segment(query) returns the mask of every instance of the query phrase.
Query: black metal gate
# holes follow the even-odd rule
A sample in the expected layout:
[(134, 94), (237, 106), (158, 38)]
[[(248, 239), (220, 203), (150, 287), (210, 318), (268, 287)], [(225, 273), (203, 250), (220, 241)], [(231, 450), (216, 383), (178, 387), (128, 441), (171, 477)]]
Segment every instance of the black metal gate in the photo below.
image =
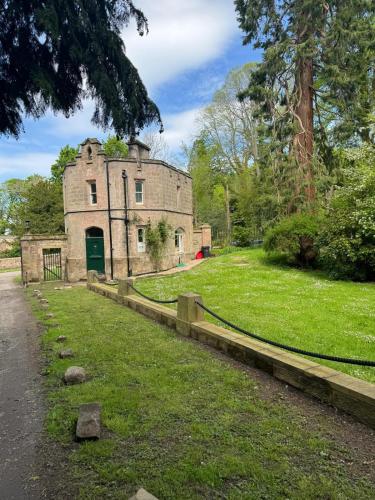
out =
[(51, 249), (43, 249), (43, 262), (44, 276), (44, 280), (47, 281), (62, 280), (61, 252), (61, 248), (53, 248)]

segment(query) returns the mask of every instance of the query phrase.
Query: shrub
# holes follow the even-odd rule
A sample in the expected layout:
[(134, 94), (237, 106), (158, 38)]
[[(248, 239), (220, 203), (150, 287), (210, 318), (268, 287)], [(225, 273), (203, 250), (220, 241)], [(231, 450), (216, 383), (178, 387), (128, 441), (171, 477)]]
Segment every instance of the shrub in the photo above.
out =
[(252, 238), (253, 230), (252, 232), (251, 228), (238, 226), (234, 226), (233, 229), (232, 236), (233, 234), (233, 241), (236, 246), (245, 247), (250, 246)]
[(286, 257), (290, 263), (306, 266), (313, 264), (317, 257), (318, 253), (316, 242), (321, 223), (321, 219), (318, 215), (302, 213), (290, 216), (282, 220), (267, 232), (264, 241), (264, 248), (267, 253), (277, 253)]
[(106, 140), (103, 144), (103, 150), (105, 154), (109, 157), (114, 158), (126, 158), (128, 155), (128, 147), (126, 143), (122, 140), (114, 136), (108, 136)]
[[(334, 278), (347, 278), (361, 281), (368, 280), (375, 280), (375, 172), (370, 160), (371, 156), (367, 156), (365, 162), (356, 162), (355, 166), (348, 169), (345, 176), (345, 183), (343, 187), (338, 188), (332, 199), (327, 218), (327, 222), (318, 242), (320, 250), (321, 263)], [(373, 151), (373, 160), (375, 160), (375, 152)]]
[(167, 244), (169, 236), (170, 236), (171, 228), (165, 219), (162, 219), (154, 226), (149, 222), (146, 228), (145, 236), (146, 242), (146, 250), (150, 256), (151, 261), (154, 265), (156, 271), (159, 271)]
[(16, 241), (16, 242), (12, 244), (11, 248), (8, 249), (1, 252), (0, 253), (0, 258), (9, 258), (20, 257), (21, 253), (20, 241)]

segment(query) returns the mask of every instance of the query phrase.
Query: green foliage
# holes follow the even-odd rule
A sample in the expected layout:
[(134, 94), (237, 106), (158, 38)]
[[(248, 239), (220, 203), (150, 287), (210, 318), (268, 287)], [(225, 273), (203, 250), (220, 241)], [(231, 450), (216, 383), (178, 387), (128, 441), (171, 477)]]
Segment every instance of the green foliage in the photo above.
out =
[(238, 226), (234, 226), (233, 229), (232, 234), (232, 238), (236, 245), (242, 247), (246, 247), (250, 246), (253, 234), (251, 228), (247, 227)]
[(158, 108), (150, 99), (136, 69), (127, 56), (122, 38), (125, 26), (134, 18), (140, 36), (148, 31), (147, 20), (141, 11), (135, 7), (132, 0), (79, 0), (72, 2), (49, 0), (42, 2), (31, 2), (27, 0), (0, 0), (0, 22), (1, 44), (0, 75), (0, 133), (18, 136), (22, 130), (23, 115), (39, 118), (50, 108), (55, 112), (61, 112), (68, 116), (80, 108), (83, 99), (90, 96), (96, 104), (92, 121), (104, 128), (112, 127), (119, 136), (131, 135), (155, 121), (161, 123)]
[(8, 258), (19, 257), (21, 254), (21, 250), (20, 243), (21, 242), (17, 241), (13, 243), (11, 247), (7, 250), (0, 252), (0, 258)]
[(225, 232), (225, 194), (221, 175), (217, 173), (213, 167), (213, 151), (205, 142), (203, 138), (199, 138), (195, 142), (190, 153), (189, 164), (189, 172), (193, 180), (193, 207), (194, 221), (195, 225), (206, 223), (210, 224), (214, 235)]
[(327, 222), (319, 240), (320, 253), (322, 262), (333, 277), (348, 278), (358, 280), (375, 280), (375, 172), (374, 168), (375, 160), (375, 149), (367, 147), (342, 153), (349, 166), (345, 173), (344, 185), (337, 189), (332, 199), (328, 212)]
[(146, 228), (145, 234), (146, 246), (146, 250), (150, 257), (150, 258), (154, 265), (156, 271), (159, 271), (171, 232), (171, 227), (168, 223), (166, 219), (162, 218), (156, 225), (152, 225), (150, 220)]
[(67, 145), (60, 149), (58, 158), (55, 162), (51, 167), (51, 178), (55, 181), (61, 183), (64, 170), (67, 164), (74, 161), (79, 151), (79, 147), (75, 148), (70, 146), (71, 145)]
[(245, 34), (244, 43), (264, 50), (263, 60), (252, 74), (249, 87), (241, 94), (243, 98), (249, 96), (259, 104), (262, 120), (269, 128), (269, 137), (275, 132), (273, 145), (281, 152), (284, 146), (289, 144), (295, 133), (295, 115), (301, 96), (299, 92), (301, 61), (313, 61), (313, 112), (315, 116), (314, 130), (315, 140), (320, 143), (320, 152), (338, 141), (371, 141), (371, 128), (374, 124), (374, 77), (373, 64), (374, 52), (373, 41), (374, 3), (367, 0), (330, 0), (325, 2), (306, 0), (293, 1), (283, 0), (277, 2), (266, 0), (235, 0), (239, 23)]
[(28, 231), (33, 234), (55, 234), (64, 232), (64, 218), (62, 188), (61, 184), (38, 176), (34, 176), (22, 181), (18, 201), (12, 205), (10, 216), (10, 226), (12, 234), (21, 236), (25, 233), (27, 220), (30, 226)]
[(105, 153), (107, 157), (120, 159), (121, 158), (126, 158), (128, 155), (128, 145), (123, 141), (114, 135), (112, 136), (108, 136), (106, 140), (102, 146)]
[(264, 244), (264, 249), (269, 253), (279, 253), (286, 256), (290, 262), (296, 263), (302, 266), (308, 266), (313, 264), (318, 254), (316, 245), (316, 241), (321, 225), (320, 218), (315, 215), (302, 213), (298, 213), (283, 219), (266, 233)]

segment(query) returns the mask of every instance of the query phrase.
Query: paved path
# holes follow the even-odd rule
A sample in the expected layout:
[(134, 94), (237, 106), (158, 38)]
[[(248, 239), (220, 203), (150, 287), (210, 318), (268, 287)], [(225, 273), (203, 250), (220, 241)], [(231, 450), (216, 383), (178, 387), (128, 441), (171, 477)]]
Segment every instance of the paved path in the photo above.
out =
[(19, 272), (0, 273), (0, 500), (18, 500), (38, 498), (37, 494), (30, 489), (30, 479), (33, 475), (33, 467), (35, 467), (37, 448), (42, 429), (42, 401), (40, 387), (38, 344), (38, 326), (30, 311), (29, 306), (25, 300), (22, 288), (13, 281)]

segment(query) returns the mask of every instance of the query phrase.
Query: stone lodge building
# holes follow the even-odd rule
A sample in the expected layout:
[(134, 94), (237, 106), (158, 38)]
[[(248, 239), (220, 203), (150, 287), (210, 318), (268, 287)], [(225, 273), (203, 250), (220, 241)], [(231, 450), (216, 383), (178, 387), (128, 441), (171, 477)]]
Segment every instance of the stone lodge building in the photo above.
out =
[(25, 282), (46, 279), (46, 253), (61, 251), (62, 278), (72, 282), (86, 279), (88, 270), (95, 270), (109, 279), (122, 279), (129, 276), (153, 272), (155, 267), (146, 248), (145, 233), (147, 224), (154, 226), (162, 219), (166, 220), (171, 230), (161, 265), (161, 269), (168, 269), (191, 260), (202, 246), (211, 246), (211, 226), (205, 225), (193, 230), (192, 199), (192, 179), (187, 173), (159, 160), (149, 158), (149, 147), (137, 140), (130, 141), (128, 158), (122, 159), (107, 158), (101, 148), (101, 143), (96, 139), (87, 139), (83, 143), (74, 163), (67, 164), (63, 178), (65, 235), (53, 236), (53, 245), (50, 238), (40, 235), (26, 235), (22, 238), (23, 272)]

